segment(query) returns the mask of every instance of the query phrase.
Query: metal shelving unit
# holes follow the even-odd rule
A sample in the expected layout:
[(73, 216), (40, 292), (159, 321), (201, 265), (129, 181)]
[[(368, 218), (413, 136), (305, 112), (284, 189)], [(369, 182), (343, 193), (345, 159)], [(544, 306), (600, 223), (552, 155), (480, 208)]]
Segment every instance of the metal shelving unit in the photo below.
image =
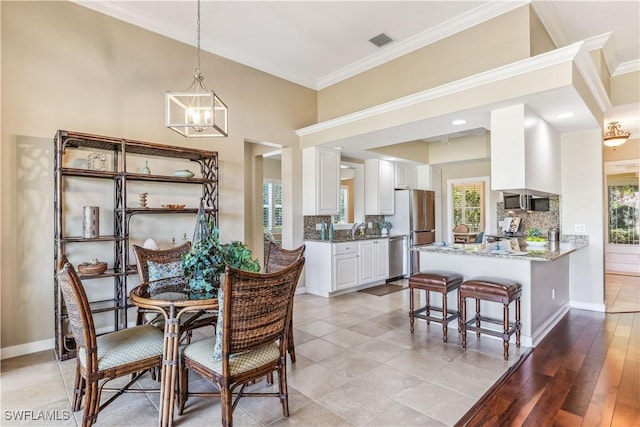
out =
[[(68, 131), (59, 129), (54, 139), (55, 148), (54, 171), (54, 275), (55, 329), (55, 351), (59, 361), (75, 357), (75, 343), (69, 330), (67, 313), (55, 273), (59, 259), (65, 252), (66, 245), (100, 242), (113, 244), (113, 264), (102, 274), (90, 276), (79, 275), (81, 279), (111, 278), (113, 282), (113, 298), (92, 301), (89, 295), (93, 313), (113, 312), (113, 330), (127, 328), (127, 310), (129, 306), (127, 291), (127, 277), (136, 273), (136, 269), (129, 259), (129, 220), (135, 215), (164, 215), (197, 213), (197, 209), (168, 209), (127, 207), (127, 183), (132, 182), (151, 182), (173, 184), (199, 185), (203, 188), (201, 195), (208, 221), (218, 222), (218, 156), (216, 152)], [(92, 238), (65, 235), (65, 180), (70, 177), (83, 179), (112, 181), (114, 195), (113, 208), (114, 234)], [(188, 178), (127, 172), (127, 158), (129, 154), (187, 160), (199, 165), (200, 177)], [(76, 149), (91, 149), (110, 154), (113, 160), (110, 170), (94, 170), (63, 166), (65, 155)]]

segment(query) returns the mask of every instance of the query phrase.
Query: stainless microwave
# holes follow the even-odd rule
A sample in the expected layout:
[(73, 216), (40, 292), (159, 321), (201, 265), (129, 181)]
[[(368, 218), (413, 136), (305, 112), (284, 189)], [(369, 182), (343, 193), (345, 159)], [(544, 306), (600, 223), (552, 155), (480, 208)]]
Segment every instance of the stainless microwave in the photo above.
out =
[(504, 194), (504, 208), (507, 210), (530, 210), (531, 206), (531, 196), (526, 195), (522, 194)]

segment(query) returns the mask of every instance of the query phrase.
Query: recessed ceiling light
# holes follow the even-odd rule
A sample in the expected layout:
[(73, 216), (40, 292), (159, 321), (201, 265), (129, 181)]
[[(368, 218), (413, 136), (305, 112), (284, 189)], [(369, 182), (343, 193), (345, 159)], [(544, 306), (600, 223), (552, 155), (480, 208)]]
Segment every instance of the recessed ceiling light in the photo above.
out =
[(334, 148), (337, 150), (341, 150), (344, 148), (341, 146), (339, 146)]
[(466, 124), (466, 120), (462, 119), (456, 119), (451, 122), (453, 126), (454, 125), (461, 125)]
[(564, 119), (572, 117), (575, 114), (571, 112), (566, 112), (564, 113), (559, 114), (555, 117), (558, 119)]

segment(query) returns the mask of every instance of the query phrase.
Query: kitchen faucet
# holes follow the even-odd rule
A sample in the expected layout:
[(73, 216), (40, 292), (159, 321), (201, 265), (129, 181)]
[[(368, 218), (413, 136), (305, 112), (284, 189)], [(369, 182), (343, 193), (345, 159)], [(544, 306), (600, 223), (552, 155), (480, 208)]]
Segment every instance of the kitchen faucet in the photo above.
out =
[(354, 239), (356, 234), (359, 228), (361, 230), (361, 234), (364, 234), (364, 228), (365, 224), (363, 223), (357, 223), (357, 222), (352, 226), (351, 233), (351, 238)]

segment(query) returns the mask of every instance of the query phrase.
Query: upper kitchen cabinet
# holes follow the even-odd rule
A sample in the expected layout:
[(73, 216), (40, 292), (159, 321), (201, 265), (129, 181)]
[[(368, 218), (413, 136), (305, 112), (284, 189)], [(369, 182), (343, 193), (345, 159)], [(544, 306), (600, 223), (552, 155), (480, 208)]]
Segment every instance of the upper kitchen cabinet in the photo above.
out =
[(394, 164), (387, 161), (375, 159), (365, 160), (365, 215), (390, 215), (394, 214)]
[(340, 152), (333, 149), (318, 147), (303, 148), (303, 215), (339, 215), (340, 162)]
[(395, 171), (395, 183), (394, 188), (403, 189), (414, 188), (416, 184), (416, 167), (412, 165), (409, 165), (401, 163), (397, 163), (394, 165)]
[(529, 108), (521, 103), (514, 106), (492, 111), (491, 116), (491, 184), (492, 190), (513, 192), (544, 196), (561, 194), (560, 157), (560, 136), (543, 120)]

